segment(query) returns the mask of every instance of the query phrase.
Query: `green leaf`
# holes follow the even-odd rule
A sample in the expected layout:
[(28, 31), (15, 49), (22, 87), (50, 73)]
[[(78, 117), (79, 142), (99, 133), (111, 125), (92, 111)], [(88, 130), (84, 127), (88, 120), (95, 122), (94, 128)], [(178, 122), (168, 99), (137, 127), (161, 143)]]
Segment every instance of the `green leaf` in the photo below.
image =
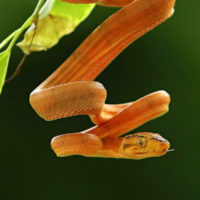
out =
[(10, 51), (7, 50), (1, 53), (0, 54), (0, 95), (2, 91), (2, 90), (6, 75), (7, 71), (7, 69), (9, 61), (10, 55)]
[[(57, 44), (61, 37), (65, 35), (69, 34), (74, 31), (75, 28), (89, 15), (93, 8), (94, 8), (95, 4), (72, 4), (60, 1), (61, 0), (54, 0), (54, 3), (52, 8), (50, 12), (46, 17), (41, 19), (39, 18), (37, 25), (33, 24), (30, 27), (27, 31), (24, 37), (24, 40), (17, 44), (23, 50), (25, 54), (29, 54), (33, 51), (37, 51), (46, 50), (52, 47)], [(49, 2), (48, 6), (45, 7), (49, 8), (50, 6), (50, 0), (48, 0)]]
[(91, 12), (94, 9), (95, 5), (96, 4), (72, 4), (60, 1), (61, 0), (55, 0), (54, 4), (50, 12), (51, 15), (56, 16), (62, 17), (64, 18), (68, 18), (76, 25), (77, 25), (85, 19)]

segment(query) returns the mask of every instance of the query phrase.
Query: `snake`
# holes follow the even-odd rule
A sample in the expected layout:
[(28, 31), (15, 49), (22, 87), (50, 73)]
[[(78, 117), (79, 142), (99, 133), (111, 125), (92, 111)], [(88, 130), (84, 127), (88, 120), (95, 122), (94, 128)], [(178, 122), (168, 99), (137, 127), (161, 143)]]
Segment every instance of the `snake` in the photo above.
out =
[(159, 134), (150, 132), (142, 132), (130, 134), (123, 136), (126, 133), (134, 129), (151, 120), (163, 115), (169, 110), (170, 96), (166, 91), (160, 90), (147, 95), (135, 101), (119, 104), (105, 104), (107, 92), (102, 83), (94, 80), (126, 47), (173, 15), (175, 0), (62, 0), (69, 3), (95, 3), (105, 6), (123, 7), (107, 19), (91, 33), (69, 58), (62, 63), (58, 69), (54, 72), (30, 94), (30, 104), (40, 117), (47, 121), (79, 115), (88, 115), (95, 126), (83, 131), (75, 133), (69, 133), (58, 135), (51, 140), (51, 146), (53, 150), (58, 157), (63, 157), (75, 155), (80, 155), (90, 157), (137, 159), (142, 159), (152, 157), (158, 157), (166, 154), (170, 149), (170, 143)]

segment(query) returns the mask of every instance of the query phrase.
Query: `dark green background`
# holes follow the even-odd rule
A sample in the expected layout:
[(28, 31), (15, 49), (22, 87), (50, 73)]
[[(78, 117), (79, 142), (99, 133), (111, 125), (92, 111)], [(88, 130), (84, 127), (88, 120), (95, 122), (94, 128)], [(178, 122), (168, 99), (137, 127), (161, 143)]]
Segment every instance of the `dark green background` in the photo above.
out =
[[(135, 131), (146, 131), (159, 132), (170, 141), (172, 147), (177, 150), (163, 157), (147, 159), (139, 161), (135, 160), (88, 158), (77, 156), (66, 158), (57, 158), (51, 149), (49, 144), (52, 137), (64, 133), (80, 131), (92, 126), (87, 116), (80, 116), (49, 122), (43, 121), (31, 108), (28, 101), (30, 92), (63, 62), (83, 40), (89, 33), (116, 9), (97, 7), (86, 21), (80, 25), (74, 33), (64, 38), (57, 46), (46, 52), (32, 54), (26, 62), (20, 75), (5, 87), (0, 98), (0, 200), (87, 200), (126, 200), (133, 199), (142, 200), (146, 199), (163, 200), (174, 199), (172, 200), (200, 199), (200, 133), (199, 129), (200, 121), (199, 117), (200, 103), (200, 2), (196, 0), (192, 1), (177, 1), (175, 15), (169, 20), (128, 47), (97, 79), (104, 84), (108, 91), (108, 103), (117, 103), (131, 101), (152, 92), (163, 89), (169, 92), (171, 96), (170, 112), (161, 118), (157, 119), (146, 124)], [(33, 10), (38, 0), (27, 1), (23, 0), (0, 0), (0, 41), (23, 23)], [(22, 55), (19, 49), (15, 48), (12, 55), (8, 75), (12, 74)]]

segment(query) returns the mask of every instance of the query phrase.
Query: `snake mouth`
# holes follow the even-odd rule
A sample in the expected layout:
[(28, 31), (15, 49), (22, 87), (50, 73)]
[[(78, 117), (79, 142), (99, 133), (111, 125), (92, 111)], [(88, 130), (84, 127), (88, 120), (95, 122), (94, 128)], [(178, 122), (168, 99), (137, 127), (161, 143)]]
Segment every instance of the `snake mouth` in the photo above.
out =
[(146, 152), (142, 152), (144, 153), (133, 153), (136, 155), (143, 155), (148, 153)]
[(151, 151), (149, 152), (139, 152), (133, 154), (138, 155), (152, 154), (160, 154), (167, 153), (167, 149), (166, 151), (158, 152)]
[(136, 152), (133, 154), (138, 155), (152, 154), (158, 155), (161, 155), (165, 154), (169, 152), (175, 151), (175, 149), (164, 149), (161, 151), (152, 151), (146, 152), (148, 151), (142, 152)]

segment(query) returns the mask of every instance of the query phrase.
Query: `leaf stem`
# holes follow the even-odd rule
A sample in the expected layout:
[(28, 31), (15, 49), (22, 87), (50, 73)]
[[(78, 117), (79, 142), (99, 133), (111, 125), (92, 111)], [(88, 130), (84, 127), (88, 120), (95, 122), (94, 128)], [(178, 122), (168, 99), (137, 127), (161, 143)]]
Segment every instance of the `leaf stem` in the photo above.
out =
[(27, 55), (24, 55), (17, 67), (15, 71), (8, 79), (4, 81), (4, 87), (5, 85), (5, 84), (9, 82), (19, 74), (22, 68), (22, 66), (27, 58)]
[(18, 30), (19, 29), (16, 30), (12, 33), (5, 39), (0, 43), (0, 49), (1, 49), (14, 37)]
[[(26, 54), (25, 54), (18, 65), (17, 66), (16, 70), (14, 72), (9, 78), (4, 81), (4, 87), (6, 84), (7, 83), (14, 79), (20, 72), (22, 68), (22, 67), (26, 60), (28, 55)], [(33, 34), (31, 41), (29, 45), (29, 49), (30, 49), (35, 35), (36, 34), (37, 26), (37, 21), (38, 23), (37, 19), (35, 23), (36, 27)]]
[(34, 22), (38, 17), (39, 12), (45, 1), (46, 0), (39, 0), (39, 1), (33, 13), (32, 14), (24, 23), (19, 29), (17, 29), (15, 34), (12, 40), (7, 49), (8, 51), (12, 51), (11, 50), (19, 37), (24, 30), (28, 28), (31, 24), (31, 23), (35, 23)]

